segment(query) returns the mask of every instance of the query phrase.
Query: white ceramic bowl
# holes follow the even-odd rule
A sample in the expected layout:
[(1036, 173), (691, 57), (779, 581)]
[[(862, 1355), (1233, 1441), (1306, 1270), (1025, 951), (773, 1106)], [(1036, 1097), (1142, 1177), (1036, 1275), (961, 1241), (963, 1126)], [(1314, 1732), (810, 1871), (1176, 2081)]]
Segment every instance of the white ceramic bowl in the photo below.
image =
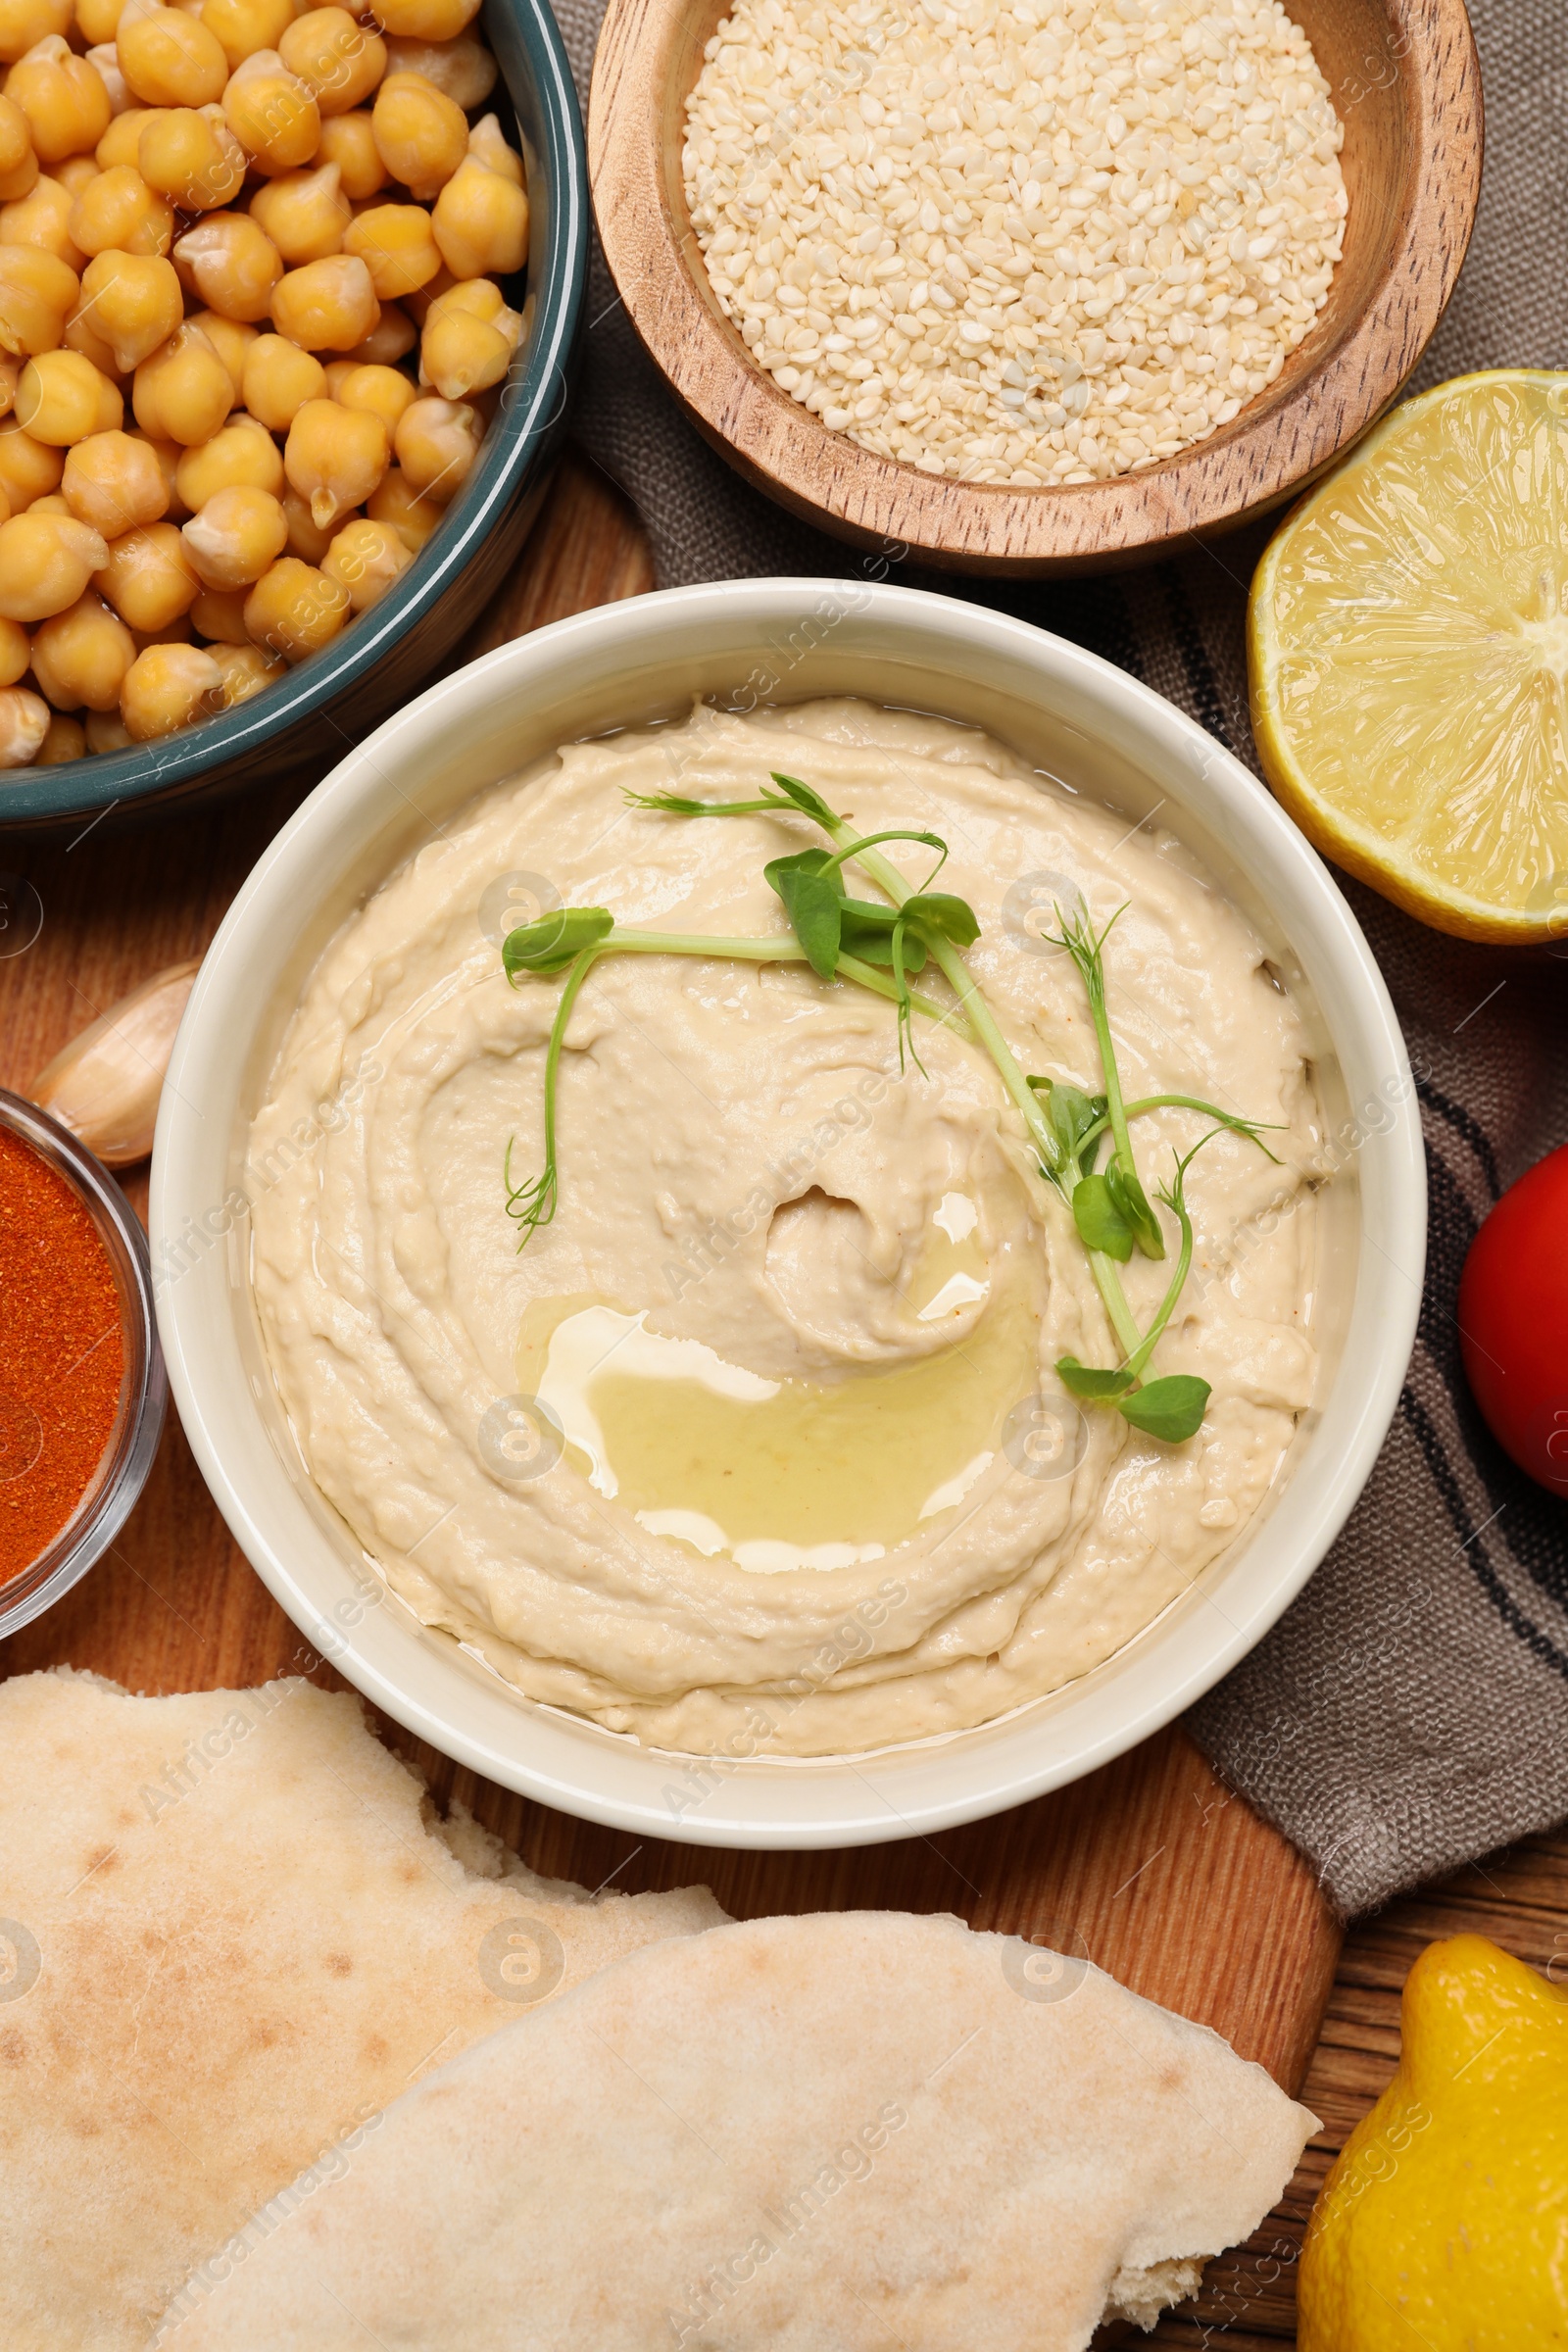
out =
[[(508, 645), (431, 689), (368, 738), (313, 794), (258, 863), (227, 916), (194, 987), (162, 1101), (150, 1194), (152, 1253), (168, 1377), (200, 1467), (240, 1545), (300, 1630), (365, 1693), (416, 1736), (494, 1781), (599, 1823), (701, 1844), (788, 1847), (882, 1841), (984, 1816), (1079, 1777), (1144, 1739), (1191, 1703), (1250, 1649), (1301, 1589), (1355, 1503), (1390, 1422), (1413, 1342), (1425, 1256), (1425, 1170), (1407, 1056), (1386, 990), (1350, 910), (1321, 861), (1257, 782), (1190, 719), (1110, 664), (1027, 625), (956, 600), (885, 586), (765, 579), (654, 594), (596, 610)], [(1307, 1020), (1330, 1122), (1346, 1141), (1344, 1171), (1323, 1195), (1317, 1319), (1322, 1384), (1268, 1506), (1178, 1600), (1125, 1648), (1079, 1681), (993, 1725), (855, 1760), (691, 1763), (523, 1699), (393, 1597), (304, 1470), (269, 1375), (248, 1285), (243, 1163), (246, 1129), (308, 970), (345, 915), (479, 791), (559, 743), (677, 712), (698, 693), (740, 707), (846, 691), (980, 724), (1136, 821), (1155, 806), (1253, 921)]]

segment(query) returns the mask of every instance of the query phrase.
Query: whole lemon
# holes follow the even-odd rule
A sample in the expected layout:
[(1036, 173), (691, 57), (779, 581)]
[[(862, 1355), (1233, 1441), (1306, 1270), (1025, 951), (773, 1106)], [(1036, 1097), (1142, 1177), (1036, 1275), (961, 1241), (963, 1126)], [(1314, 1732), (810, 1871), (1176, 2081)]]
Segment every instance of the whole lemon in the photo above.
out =
[(1402, 1996), (1400, 2065), (1390, 2087), (1348, 2139), (1316, 2203), (1303, 2249), (1298, 2287), (1298, 2352), (1545, 2352), (1568, 2345), (1568, 1998), (1534, 1971), (1482, 1936), (1463, 1936), (1430, 1945), (1411, 1970)]

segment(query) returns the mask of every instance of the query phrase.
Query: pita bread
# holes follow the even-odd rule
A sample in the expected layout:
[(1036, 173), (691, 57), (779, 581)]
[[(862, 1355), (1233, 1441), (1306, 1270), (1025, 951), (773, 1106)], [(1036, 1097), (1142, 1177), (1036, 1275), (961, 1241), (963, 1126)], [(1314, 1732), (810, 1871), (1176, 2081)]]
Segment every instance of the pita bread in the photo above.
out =
[(1129, 1993), (1097, 1970), (946, 1919), (865, 1913), (764, 1920), (643, 1949), (433, 2073), (391, 2106), (328, 2186), (259, 2216), (193, 2279), (157, 2337), (172, 2352), (363, 2352), (370, 2344), (450, 2352), (1079, 2352), (1103, 2315), (1143, 2320), (1193, 2289), (1203, 2258), (1246, 2236), (1280, 2197), (1315, 2120), (1214, 2035)]
[(341, 2143), (430, 2065), (451, 2057), (541, 1998), (659, 1936), (690, 1935), (725, 1917), (707, 1891), (590, 1899), (578, 1888), (539, 1879), (465, 1815), (439, 1825), (422, 1785), (368, 1732), (359, 1700), (288, 1679), (254, 1690), (141, 1699), (69, 1670), (0, 1684), (0, 2340), (9, 2352), (113, 2352), (140, 2344), (194, 2264), (302, 2171), (346, 2163)]

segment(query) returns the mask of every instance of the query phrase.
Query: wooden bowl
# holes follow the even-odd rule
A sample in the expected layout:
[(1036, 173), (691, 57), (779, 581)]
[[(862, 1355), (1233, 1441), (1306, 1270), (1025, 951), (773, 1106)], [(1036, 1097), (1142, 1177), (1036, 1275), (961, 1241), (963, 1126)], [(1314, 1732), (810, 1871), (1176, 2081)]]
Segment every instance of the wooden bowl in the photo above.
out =
[(724, 0), (609, 0), (595, 63), (588, 124), (589, 172), (598, 223), (611, 270), (637, 331), (696, 425), (747, 479), (797, 514), (855, 545), (884, 549), (890, 540), (931, 564), (988, 573), (1071, 572), (1147, 560), (1183, 535), (1216, 533), (1280, 504), (1349, 447), (1398, 393), (1436, 328), (1458, 275), (1476, 215), (1483, 155), (1479, 66), (1462, 0), (1289, 0), (1330, 84), (1346, 132), (1342, 162), (1349, 202), (1344, 252), (1319, 320), (1271, 386), (1204, 441), (1142, 471), (1108, 481), (1023, 490), (950, 480), (875, 455), (824, 424), (757, 367), (710, 288), (686, 204), (681, 165), (686, 104)]

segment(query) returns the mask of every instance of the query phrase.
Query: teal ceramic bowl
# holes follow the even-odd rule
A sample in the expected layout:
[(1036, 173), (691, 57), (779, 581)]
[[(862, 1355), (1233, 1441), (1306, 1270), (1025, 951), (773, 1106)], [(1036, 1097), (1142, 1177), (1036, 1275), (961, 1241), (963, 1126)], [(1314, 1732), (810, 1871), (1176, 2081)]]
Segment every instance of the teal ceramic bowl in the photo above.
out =
[(0, 772), (0, 829), (37, 830), (79, 818), (143, 811), (271, 779), (308, 764), (331, 765), (414, 694), (486, 605), (516, 560), (565, 413), (586, 275), (588, 204), (580, 115), (566, 58), (547, 0), (485, 0), (479, 24), (497, 58), (503, 82), (489, 102), (520, 136), (528, 171), (531, 220), (526, 284), (528, 331), (472, 471), (417, 559), (384, 596), (329, 646), (240, 708), (148, 746), (34, 769)]

